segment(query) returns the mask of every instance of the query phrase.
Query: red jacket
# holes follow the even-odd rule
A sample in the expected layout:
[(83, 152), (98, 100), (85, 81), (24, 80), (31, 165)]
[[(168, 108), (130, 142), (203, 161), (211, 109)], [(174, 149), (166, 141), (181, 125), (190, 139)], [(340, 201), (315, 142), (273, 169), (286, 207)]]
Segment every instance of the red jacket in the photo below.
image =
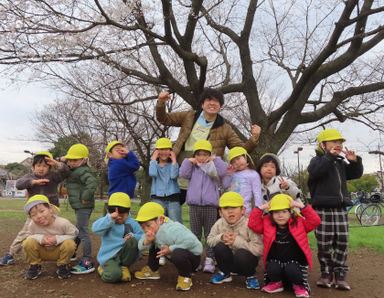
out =
[[(311, 231), (317, 227), (321, 222), (321, 220), (317, 213), (314, 211), (310, 205), (308, 205), (301, 210), (301, 214), (305, 217), (303, 218), (299, 216), (297, 218), (297, 224), (293, 226), (292, 223), (293, 221), (291, 217), (288, 224), (290, 232), (302, 250), (305, 255), (309, 265), (310, 269), (312, 269), (312, 263), (311, 252), (308, 241), (307, 233)], [(263, 260), (265, 267), (267, 256), (272, 245), (272, 244), (276, 237), (276, 226), (273, 226), (271, 222), (269, 214), (263, 216), (263, 212), (258, 208), (254, 208), (249, 217), (248, 227), (257, 233), (263, 234), (264, 246)]]

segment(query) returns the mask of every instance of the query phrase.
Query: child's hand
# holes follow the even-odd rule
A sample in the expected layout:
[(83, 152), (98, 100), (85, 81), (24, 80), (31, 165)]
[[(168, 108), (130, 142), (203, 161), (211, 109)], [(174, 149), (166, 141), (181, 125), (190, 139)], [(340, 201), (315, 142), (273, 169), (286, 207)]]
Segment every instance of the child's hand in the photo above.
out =
[(131, 234), (127, 234), (124, 238), (124, 242), (125, 242), (129, 239), (133, 237), (133, 235)]
[(62, 156), (60, 159), (61, 162), (66, 163), (67, 161), (68, 160), (64, 157), (66, 156)]
[(143, 245), (146, 246), (148, 245), (155, 240), (156, 236), (156, 234), (152, 231), (148, 231), (146, 232), (145, 233), (146, 237), (143, 242)]
[(157, 160), (159, 157), (159, 150), (155, 150), (152, 156), (152, 160)]
[(172, 160), (172, 164), (176, 164), (177, 162), (175, 153), (172, 151), (170, 151), (170, 159)]
[(211, 157), (210, 155), (206, 161), (206, 163), (213, 161), (215, 158), (215, 156), (211, 155)]
[(252, 125), (251, 128), (251, 133), (253, 137), (257, 140), (259, 138), (261, 131), (261, 127), (257, 125)]
[(259, 209), (264, 211), (264, 210), (268, 209), (269, 211), (270, 207), (270, 202), (268, 202), (264, 204), (260, 206), (259, 205)]
[(115, 212), (111, 213), (110, 214), (111, 219), (116, 220), (119, 214), (118, 212), (118, 208), (116, 206)]
[(83, 200), (82, 199), (82, 204), (86, 205), (90, 203), (89, 201)]
[(287, 182), (282, 178), (284, 177), (279, 176), (278, 179), (280, 183), (280, 188), (283, 189), (287, 189), (289, 186)]
[(160, 92), (159, 96), (158, 97), (158, 101), (161, 103), (163, 103), (170, 99), (170, 95), (169, 92), (165, 91), (166, 92)]
[(55, 246), (57, 242), (56, 240), (56, 236), (54, 235), (44, 235), (42, 241), (42, 245), (45, 246)]
[(292, 208), (296, 207), (300, 209), (304, 208), (304, 204), (301, 202), (292, 200), (291, 202), (290, 200), (290, 207)]
[(35, 180), (32, 180), (32, 185), (44, 185), (48, 183), (49, 183), (50, 180), (48, 179), (39, 179)]
[(129, 149), (126, 147), (121, 147), (120, 152), (122, 155), (125, 155), (129, 153)]
[(194, 157), (188, 159), (192, 164), (197, 165), (197, 161), (196, 158), (192, 158)]
[(227, 232), (222, 235), (222, 240), (225, 245), (229, 246), (233, 245), (234, 241), (235, 243), (236, 235), (234, 233), (230, 232)]
[(52, 166), (61, 167), (61, 163), (55, 160), (48, 157), (45, 157), (45, 160), (48, 165)]
[(347, 150), (342, 150), (342, 151), (345, 155), (346, 159), (350, 161), (356, 161), (357, 159), (357, 157), (354, 151), (350, 150), (346, 147), (344, 148)]
[(230, 164), (227, 168), (227, 173), (230, 175), (234, 173), (235, 171), (235, 170)]
[(161, 256), (165, 256), (171, 254), (171, 252), (168, 245), (161, 245), (161, 249), (162, 248), (157, 254), (156, 258), (160, 258)]

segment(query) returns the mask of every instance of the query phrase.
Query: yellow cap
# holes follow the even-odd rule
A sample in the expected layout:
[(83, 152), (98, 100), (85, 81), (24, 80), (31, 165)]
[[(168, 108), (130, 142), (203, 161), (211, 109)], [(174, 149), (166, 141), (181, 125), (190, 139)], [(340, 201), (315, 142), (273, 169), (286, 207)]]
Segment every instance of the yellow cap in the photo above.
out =
[(34, 156), (36, 156), (41, 155), (46, 156), (52, 159), (53, 159), (53, 157), (51, 153), (47, 151), (41, 151), (39, 152), (34, 154)]
[(291, 209), (290, 205), (290, 201), (292, 201), (292, 199), (289, 195), (283, 194), (277, 194), (271, 199), (270, 203), (270, 207), (269, 211), (274, 211), (278, 210)]
[(326, 129), (319, 133), (317, 139), (319, 143), (326, 141), (338, 140), (342, 140), (345, 141), (345, 140), (342, 136), (338, 130), (334, 129)]
[[(29, 198), (24, 206), (24, 212), (27, 214), (29, 214), (30, 210), (34, 207), (39, 204), (43, 204), (47, 203), (50, 205), (52, 205), (49, 201), (49, 199), (44, 195), (43, 195), (37, 194), (39, 195), (35, 195)], [(57, 206), (53, 205), (59, 212), (60, 212), (60, 210)]]
[(238, 193), (230, 191), (231, 192), (227, 192), (222, 195), (219, 200), (219, 207), (239, 207), (244, 206), (244, 201), (241, 195)]
[(246, 155), (247, 155), (252, 163), (253, 165), (253, 161), (251, 157), (246, 150), (242, 147), (234, 147), (230, 149), (228, 155), (229, 162), (231, 162), (231, 160), (239, 156)]
[(159, 204), (154, 202), (149, 202), (145, 204), (139, 209), (136, 219), (136, 221), (141, 222), (145, 222), (149, 220), (151, 220), (161, 216), (164, 216), (164, 211), (163, 207)]
[(75, 144), (70, 147), (66, 155), (65, 156), (66, 159), (77, 159), (88, 158), (88, 156), (89, 152), (87, 147), (85, 145), (81, 144)]
[(108, 154), (115, 145), (119, 144), (123, 145), (125, 144), (119, 141), (113, 141), (108, 144), (105, 153), (106, 151), (105, 161), (108, 157)]
[(211, 143), (207, 140), (199, 140), (194, 143), (193, 152), (195, 152), (199, 150), (203, 150), (207, 151), (212, 152), (212, 147)]
[(172, 149), (172, 142), (167, 138), (161, 138), (157, 140), (155, 147), (157, 149), (168, 149), (166, 148)]
[(117, 192), (110, 195), (108, 202), (108, 206), (116, 206), (125, 208), (129, 208), (131, 207), (131, 203), (129, 195), (125, 193), (121, 192)]

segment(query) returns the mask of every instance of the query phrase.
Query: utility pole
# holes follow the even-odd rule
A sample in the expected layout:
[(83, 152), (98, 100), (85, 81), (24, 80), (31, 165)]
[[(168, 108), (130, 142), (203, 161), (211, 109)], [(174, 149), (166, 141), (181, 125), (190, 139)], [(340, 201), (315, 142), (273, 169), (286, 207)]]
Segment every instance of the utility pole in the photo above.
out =
[(378, 150), (372, 151), (367, 152), (370, 154), (377, 154), (379, 157), (380, 177), (380, 181), (381, 191), (383, 191), (384, 185), (383, 172), (382, 165), (381, 156), (384, 155), (384, 152), (381, 151), (380, 144), (378, 146)]

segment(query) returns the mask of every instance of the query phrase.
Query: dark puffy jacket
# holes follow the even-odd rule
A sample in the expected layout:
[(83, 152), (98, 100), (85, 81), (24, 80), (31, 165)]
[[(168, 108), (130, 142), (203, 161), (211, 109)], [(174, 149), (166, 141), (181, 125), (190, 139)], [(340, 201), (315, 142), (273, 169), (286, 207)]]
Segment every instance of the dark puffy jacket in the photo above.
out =
[(349, 194), (347, 190), (346, 180), (361, 178), (363, 171), (362, 158), (357, 156), (357, 162), (350, 161), (349, 163), (345, 162), (343, 157), (339, 156), (335, 156), (330, 153), (323, 154), (319, 151), (316, 151), (316, 156), (312, 158), (308, 167), (308, 171), (309, 175), (308, 184), (311, 196), (311, 202), (313, 207), (330, 208), (345, 207), (351, 205), (351, 202)]
[[(91, 169), (86, 165), (82, 165), (78, 167), (73, 169), (72, 168), (68, 178), (66, 179), (65, 184), (68, 192), (69, 202), (73, 209), (81, 209), (94, 208), (94, 195), (97, 185), (97, 181)], [(87, 204), (83, 204), (82, 200), (90, 202)]]

